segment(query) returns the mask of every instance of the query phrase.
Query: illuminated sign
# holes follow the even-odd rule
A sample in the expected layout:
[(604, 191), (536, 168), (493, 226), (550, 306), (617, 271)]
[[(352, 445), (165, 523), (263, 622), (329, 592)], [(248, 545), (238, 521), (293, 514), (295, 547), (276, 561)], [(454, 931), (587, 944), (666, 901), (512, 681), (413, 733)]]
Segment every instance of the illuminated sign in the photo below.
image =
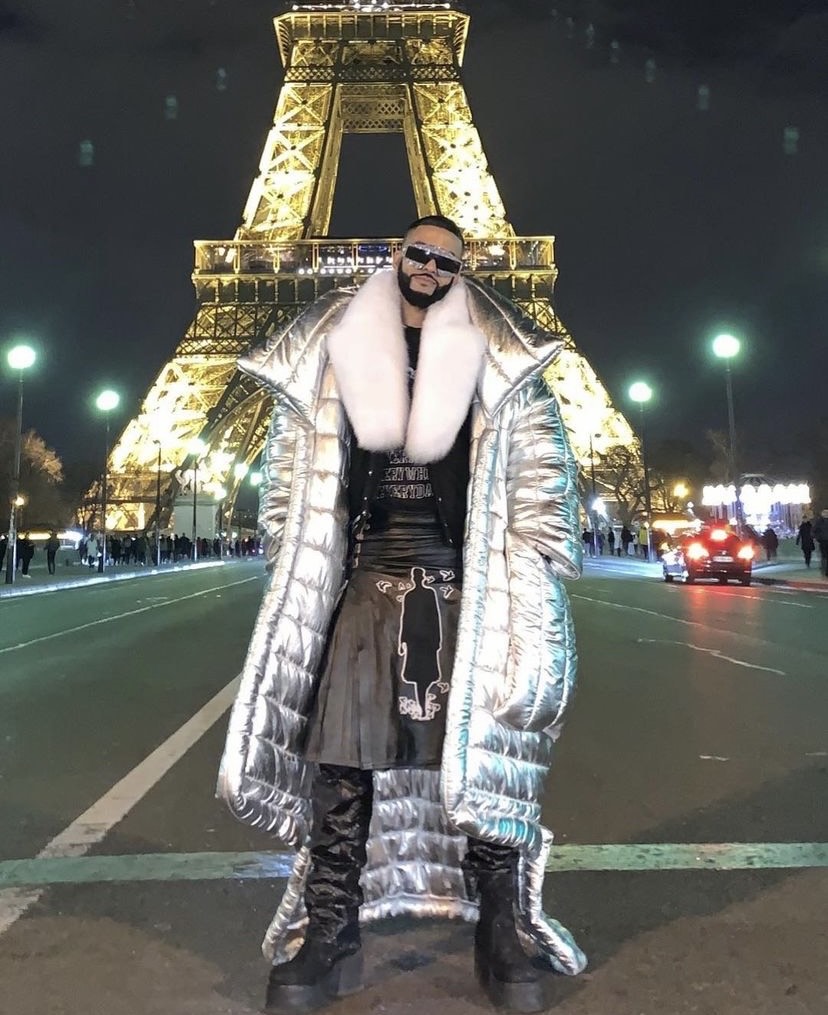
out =
[[(764, 483), (759, 485), (747, 484), (743, 485), (740, 492), (742, 504), (749, 513), (767, 513), (772, 505), (804, 505), (812, 502), (808, 484), (778, 484), (772, 485)], [(702, 504), (707, 507), (730, 506), (736, 502), (736, 493), (734, 485), (704, 486)]]

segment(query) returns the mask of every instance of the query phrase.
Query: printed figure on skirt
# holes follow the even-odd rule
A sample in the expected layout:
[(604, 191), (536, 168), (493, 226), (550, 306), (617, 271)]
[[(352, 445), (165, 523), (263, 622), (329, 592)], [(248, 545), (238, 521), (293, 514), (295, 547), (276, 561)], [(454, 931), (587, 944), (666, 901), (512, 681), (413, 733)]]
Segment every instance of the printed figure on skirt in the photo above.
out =
[(567, 929), (542, 911), (544, 868), (553, 836), (541, 823), (541, 798), (554, 747), (574, 691), (577, 659), (570, 607), (562, 580), (579, 577), (582, 549), (578, 524), (577, 466), (554, 398), (542, 375), (563, 347), (493, 290), (462, 274), (463, 236), (452, 220), (430, 215), (409, 227), (392, 271), (379, 271), (357, 290), (336, 290), (321, 297), (288, 327), (239, 363), (275, 400), (265, 451), (260, 511), (269, 577), (231, 717), (217, 790), (236, 815), (298, 851), (290, 878), (262, 947), (271, 964), (265, 1008), (272, 1012), (311, 1011), (362, 987), (361, 923), (392, 916), (454, 917), (476, 922), (474, 955), (477, 978), (492, 1003), (514, 1011), (542, 1011), (548, 1004), (549, 971), (577, 975), (587, 962)]

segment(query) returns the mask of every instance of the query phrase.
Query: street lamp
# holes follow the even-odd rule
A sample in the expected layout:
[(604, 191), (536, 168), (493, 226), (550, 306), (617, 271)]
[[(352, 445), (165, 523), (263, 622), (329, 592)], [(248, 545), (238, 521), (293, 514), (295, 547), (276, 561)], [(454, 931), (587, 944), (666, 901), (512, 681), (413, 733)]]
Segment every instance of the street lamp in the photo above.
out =
[(118, 393), (107, 388), (97, 396), (95, 404), (99, 411), (103, 412), (105, 416), (105, 449), (102, 488), (102, 519), (101, 523), (102, 533), (102, 551), (98, 563), (98, 570), (101, 574), (105, 569), (107, 551), (106, 547), (107, 531), (107, 523), (106, 516), (107, 508), (108, 462), (110, 439), (110, 413), (120, 404), (120, 397)]
[(25, 344), (17, 344), (8, 350), (6, 359), (10, 368), (18, 374), (17, 414), (14, 453), (14, 460), (10, 498), (10, 517), (5, 580), (5, 584), (13, 584), (15, 576), (17, 549), (16, 516), (17, 502), (19, 494), (22, 443), (23, 383), (24, 372), (32, 366), (37, 358), (33, 348)]
[(738, 477), (737, 464), (736, 435), (735, 417), (732, 382), (731, 360), (740, 352), (741, 344), (738, 338), (729, 334), (720, 334), (713, 339), (712, 348), (714, 355), (725, 363), (729, 434), (729, 466), (730, 478), (734, 486), (737, 528), (741, 534), (743, 526), (743, 515), (740, 484)]
[(158, 446), (157, 461), (156, 490), (155, 519), (156, 529), (156, 548), (155, 559), (156, 567), (160, 567), (161, 560), (160, 529), (161, 495), (161, 470), (162, 448), (161, 441), (156, 439), (154, 443)]
[(644, 473), (644, 484), (645, 506), (647, 529), (647, 551), (648, 561), (652, 556), (653, 543), (652, 532), (652, 516), (651, 493), (648, 462), (646, 448), (646, 420), (645, 407), (652, 397), (653, 391), (647, 383), (640, 381), (632, 384), (629, 390), (629, 398), (639, 405), (641, 420), (641, 444), (642, 462)]
[(197, 437), (190, 443), (189, 450), (193, 458), (193, 500), (192, 523), (192, 559), (195, 564), (198, 560), (197, 527), (197, 482), (199, 457), (204, 454), (207, 448), (206, 443)]
[(218, 502), (218, 519), (219, 541), (219, 556), (223, 561), (224, 555), (224, 541), (222, 521), (224, 506), (224, 502), (228, 492), (224, 487), (217, 487), (214, 492), (215, 497)]
[(591, 511), (593, 539), (593, 555), (599, 554), (598, 525), (598, 506), (599, 500), (597, 496), (596, 485), (595, 464), (593, 440), (593, 436), (597, 437), (602, 435), (600, 433), (594, 435), (590, 432), (589, 439), (592, 501), (591, 502)]
[(255, 477), (259, 474), (255, 473), (250, 473), (250, 466), (246, 463), (240, 462), (235, 464), (233, 474), (236, 481), (236, 496), (231, 503), (228, 519), (228, 529), (232, 529), (234, 511), (240, 487), (243, 480), (250, 474), (250, 481), (252, 485), (256, 486)]

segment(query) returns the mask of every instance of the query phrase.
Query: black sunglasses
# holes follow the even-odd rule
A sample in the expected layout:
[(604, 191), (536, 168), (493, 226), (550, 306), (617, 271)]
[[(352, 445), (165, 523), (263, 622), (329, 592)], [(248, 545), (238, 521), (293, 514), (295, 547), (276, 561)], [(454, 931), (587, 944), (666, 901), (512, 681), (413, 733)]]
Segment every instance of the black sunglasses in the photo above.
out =
[(438, 276), (443, 277), (457, 276), (462, 267), (462, 261), (452, 256), (422, 244), (410, 244), (405, 249), (403, 255), (406, 259), (423, 267), (433, 261), (435, 265)]

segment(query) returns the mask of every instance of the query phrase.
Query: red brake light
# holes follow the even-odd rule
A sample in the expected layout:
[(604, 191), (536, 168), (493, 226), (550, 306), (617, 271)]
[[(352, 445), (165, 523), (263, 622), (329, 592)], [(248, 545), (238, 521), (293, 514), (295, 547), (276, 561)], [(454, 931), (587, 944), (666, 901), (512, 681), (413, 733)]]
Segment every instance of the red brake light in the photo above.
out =
[(750, 545), (743, 545), (738, 552), (738, 558), (745, 560), (751, 560), (754, 558), (755, 554), (754, 548)]
[(712, 541), (719, 542), (723, 542), (727, 540), (728, 534), (725, 530), (721, 529), (715, 529), (710, 533), (710, 537)]
[(690, 544), (686, 552), (687, 557), (691, 560), (700, 560), (710, 555), (704, 546), (700, 543), (695, 542)]

